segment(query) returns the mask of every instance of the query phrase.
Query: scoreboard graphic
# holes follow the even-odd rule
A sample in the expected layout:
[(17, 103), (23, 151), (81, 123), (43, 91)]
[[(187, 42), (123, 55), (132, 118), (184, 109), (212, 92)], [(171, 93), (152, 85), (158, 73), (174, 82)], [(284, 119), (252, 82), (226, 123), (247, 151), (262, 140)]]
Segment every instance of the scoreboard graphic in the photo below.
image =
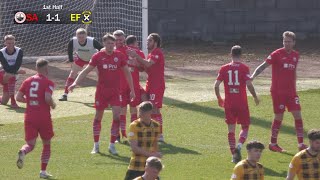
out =
[(80, 11), (72, 11), (74, 12), (68, 11), (47, 10), (37, 11), (26, 11), (20, 10), (22, 11), (15, 11), (14, 14), (14, 23), (17, 24), (91, 24), (93, 20), (92, 12), (88, 10)]

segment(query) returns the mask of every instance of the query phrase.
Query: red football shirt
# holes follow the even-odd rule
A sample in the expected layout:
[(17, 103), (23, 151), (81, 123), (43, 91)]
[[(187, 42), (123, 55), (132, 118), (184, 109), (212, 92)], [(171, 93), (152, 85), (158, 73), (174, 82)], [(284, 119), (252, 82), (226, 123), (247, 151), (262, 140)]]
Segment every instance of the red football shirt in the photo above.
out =
[(296, 69), (298, 62), (299, 58), (299, 54), (297, 51), (293, 51), (289, 53), (283, 48), (280, 48), (270, 54), (266, 60), (267, 63), (272, 65), (272, 77), (271, 92), (280, 94), (295, 95), (296, 93)]
[[(124, 73), (122, 72), (120, 76), (120, 88), (121, 90), (125, 90), (129, 87), (128, 84), (127, 79), (125, 77)], [(121, 52), (124, 56), (125, 57), (125, 61), (128, 63), (129, 56), (128, 56), (126, 51), (128, 50), (128, 46), (124, 46), (126, 45), (116, 48), (116, 50)], [(129, 67), (129, 64), (128, 65)]]
[[(139, 69), (137, 67), (136, 63), (137, 63), (141, 64), (140, 63), (132, 57), (128, 56), (129, 60), (128, 58), (128, 66), (132, 76), (133, 82), (135, 88), (140, 88), (139, 79), (140, 81), (139, 74)], [(145, 55), (144, 54), (139, 48), (131, 46), (128, 46), (128, 49), (132, 49), (133, 50), (143, 59), (145, 59)]]
[(39, 117), (50, 117), (50, 106), (46, 103), (45, 98), (45, 93), (49, 93), (52, 94), (53, 92), (54, 87), (54, 83), (46, 77), (40, 74), (36, 74), (36, 75), (30, 77), (25, 80), (22, 84), (19, 90), (19, 91), (25, 95), (26, 99), (26, 103), (25, 120), (29, 120), (31, 121), (35, 119), (39, 119)]
[(223, 81), (224, 83), (225, 95), (225, 108), (247, 108), (248, 106), (246, 88), (246, 81), (250, 80), (250, 74), (248, 66), (240, 62), (231, 62), (221, 67), (218, 75), (217, 80)]
[(124, 55), (119, 51), (115, 50), (113, 52), (111, 55), (106, 54), (105, 49), (94, 54), (91, 59), (89, 63), (89, 65), (96, 67), (97, 67), (98, 71), (98, 82), (97, 86), (101, 86), (101, 87), (120, 90), (120, 75), (123, 74), (121, 68), (128, 64), (127, 63), (125, 59), (126, 59)]
[(147, 82), (146, 83), (146, 88), (148, 92), (148, 89), (164, 89), (165, 87), (164, 71), (165, 61), (164, 56), (161, 49), (160, 48), (156, 48), (149, 53), (147, 59), (151, 59), (149, 60), (156, 62), (152, 66), (146, 69), (146, 73), (148, 74)]

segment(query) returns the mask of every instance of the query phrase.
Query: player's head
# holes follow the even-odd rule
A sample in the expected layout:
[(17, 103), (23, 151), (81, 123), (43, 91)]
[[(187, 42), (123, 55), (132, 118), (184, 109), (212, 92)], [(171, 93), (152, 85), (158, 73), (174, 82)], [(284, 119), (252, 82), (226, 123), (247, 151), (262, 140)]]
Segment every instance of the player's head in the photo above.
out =
[(127, 35), (126, 41), (126, 45), (131, 46), (138, 47), (138, 44), (137, 37), (133, 35), (129, 35), (128, 37)]
[(263, 151), (265, 147), (264, 146), (261, 142), (257, 141), (251, 141), (249, 142), (248, 142), (246, 147), (248, 155), (248, 159), (258, 162), (260, 159), (262, 152)]
[(162, 163), (160, 159), (156, 157), (151, 157), (153, 156), (149, 157), (146, 161), (145, 170), (145, 174), (147, 174), (150, 179), (158, 179), (156, 178), (160, 175), (159, 174), (163, 167)]
[(152, 33), (148, 36), (147, 41), (147, 46), (148, 50), (151, 50), (155, 48), (161, 47), (161, 38), (159, 34), (156, 33)]
[(81, 44), (85, 44), (86, 42), (87, 37), (87, 33), (86, 29), (82, 28), (80, 28), (76, 30), (76, 36), (78, 40), (79, 43)]
[(125, 42), (125, 33), (121, 30), (117, 30), (113, 32), (113, 35), (116, 39), (116, 48), (124, 46)]
[(288, 51), (290, 51), (294, 48), (295, 44), (296, 37), (295, 33), (294, 33), (290, 31), (287, 31), (283, 33), (283, 44), (284, 48)]
[(44, 75), (48, 75), (48, 64), (49, 62), (47, 60), (40, 58), (38, 60), (37, 58), (36, 65), (37, 72)]
[(311, 151), (312, 150), (316, 152), (320, 152), (320, 129), (313, 129), (308, 132), (308, 136), (310, 144)]
[(103, 39), (103, 44), (107, 52), (111, 53), (114, 49), (115, 45), (116, 38), (115, 40), (115, 38), (112, 34), (108, 33), (107, 34), (103, 36), (102, 41)]
[(4, 43), (7, 48), (11, 50), (15, 49), (14, 48), (15, 42), (15, 37), (12, 35), (6, 35), (4, 38)]
[(231, 48), (231, 52), (230, 53), (232, 58), (237, 59), (241, 58), (242, 52), (242, 50), (240, 46), (238, 45), (236, 45)]
[(153, 106), (152, 102), (148, 101), (147, 101), (140, 103), (138, 110), (140, 111), (138, 111), (139, 113), (139, 117), (143, 119), (151, 119), (152, 109), (153, 111)]

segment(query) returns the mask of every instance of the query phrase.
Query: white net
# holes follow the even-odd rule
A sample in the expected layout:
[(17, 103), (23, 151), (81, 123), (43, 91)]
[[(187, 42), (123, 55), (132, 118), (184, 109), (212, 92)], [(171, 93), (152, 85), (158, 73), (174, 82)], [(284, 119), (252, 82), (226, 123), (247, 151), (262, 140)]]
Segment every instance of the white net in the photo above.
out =
[[(131, 34), (137, 36), (140, 42), (142, 37), (142, 0), (79, 0), (75, 1), (57, 0), (31, 0), (27, 1), (23, 0), (0, 0), (0, 38), (3, 38), (7, 34), (13, 34), (16, 38), (16, 44), (23, 49), (26, 56), (34, 56), (67, 55), (67, 43), (75, 34), (76, 29), (83, 27), (87, 29), (89, 36), (93, 36), (100, 42), (103, 35), (107, 32), (112, 32), (118, 29), (123, 30), (127, 35)], [(68, 11), (81, 12), (89, 9), (92, 13), (92, 23), (88, 25), (80, 24), (14, 24), (14, 15), (16, 11), (42, 11), (43, 5), (63, 5), (63, 11)]]

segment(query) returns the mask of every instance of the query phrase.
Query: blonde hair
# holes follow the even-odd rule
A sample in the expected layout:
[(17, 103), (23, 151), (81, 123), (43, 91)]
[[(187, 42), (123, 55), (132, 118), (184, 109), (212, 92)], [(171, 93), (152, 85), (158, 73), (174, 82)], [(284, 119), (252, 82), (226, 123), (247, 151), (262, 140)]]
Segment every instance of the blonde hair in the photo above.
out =
[(87, 30), (83, 28), (80, 28), (76, 30), (76, 34), (83, 34), (87, 35)]
[(125, 36), (125, 35), (124, 31), (120, 30), (117, 30), (113, 32), (113, 35), (116, 36)]
[(10, 35), (6, 35), (4, 38), (4, 41), (9, 40), (15, 40), (15, 37), (13, 35), (9, 34)]
[(292, 38), (295, 42), (296, 37), (295, 33), (294, 33), (290, 31), (285, 31), (283, 34), (283, 38), (288, 37)]

